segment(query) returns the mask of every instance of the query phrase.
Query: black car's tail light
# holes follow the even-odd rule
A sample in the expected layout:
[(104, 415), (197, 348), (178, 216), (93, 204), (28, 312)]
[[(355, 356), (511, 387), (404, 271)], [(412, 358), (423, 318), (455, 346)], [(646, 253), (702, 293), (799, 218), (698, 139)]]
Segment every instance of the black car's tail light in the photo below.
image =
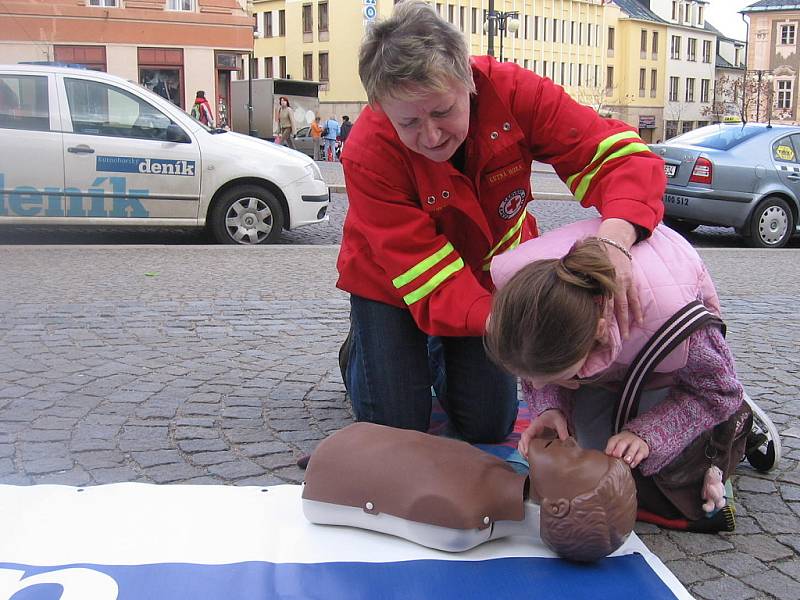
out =
[(695, 162), (689, 182), (705, 184), (712, 184), (713, 164), (707, 158), (699, 157)]

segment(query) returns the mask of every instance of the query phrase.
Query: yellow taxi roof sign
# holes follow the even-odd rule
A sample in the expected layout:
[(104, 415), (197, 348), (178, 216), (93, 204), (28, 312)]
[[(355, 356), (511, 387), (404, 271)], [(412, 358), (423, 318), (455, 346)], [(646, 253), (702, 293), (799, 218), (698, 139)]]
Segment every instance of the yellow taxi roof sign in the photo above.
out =
[(741, 117), (737, 116), (725, 116), (721, 119), (723, 123), (741, 123), (742, 121)]

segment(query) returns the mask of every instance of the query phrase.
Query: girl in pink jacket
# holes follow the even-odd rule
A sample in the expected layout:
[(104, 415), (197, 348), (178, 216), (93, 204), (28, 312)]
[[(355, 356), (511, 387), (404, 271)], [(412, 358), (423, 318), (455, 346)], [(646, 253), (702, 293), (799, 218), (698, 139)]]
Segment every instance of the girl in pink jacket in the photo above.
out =
[[(641, 507), (667, 520), (686, 519), (693, 521), (726, 506), (724, 480), (732, 468), (708, 462), (708, 467), (681, 472), (695, 441), (731, 420), (728, 435), (743, 440), (730, 464), (738, 463), (750, 425), (750, 413), (719, 318), (719, 299), (700, 256), (681, 236), (662, 225), (632, 249), (633, 274), (643, 319), (632, 325), (629, 336), (623, 340), (611, 304), (615, 288), (615, 273), (604, 248), (611, 241), (595, 238), (600, 219), (575, 223), (530, 241), (494, 259), (490, 270), (497, 288), (485, 343), (492, 359), (522, 379), (522, 388), (531, 410), (531, 424), (521, 437), (520, 452), (526, 457), (529, 441), (549, 427), (563, 439), (574, 432), (580, 443), (625, 460), (634, 470)], [(650, 339), (676, 313), (693, 301), (713, 319), (671, 350), (653, 369), (637, 411), (615, 434), (614, 409), (630, 367)], [(690, 508), (676, 503), (671, 482), (690, 478), (697, 501)], [(669, 471), (670, 479), (656, 477)], [(732, 510), (727, 524), (732, 529)]]

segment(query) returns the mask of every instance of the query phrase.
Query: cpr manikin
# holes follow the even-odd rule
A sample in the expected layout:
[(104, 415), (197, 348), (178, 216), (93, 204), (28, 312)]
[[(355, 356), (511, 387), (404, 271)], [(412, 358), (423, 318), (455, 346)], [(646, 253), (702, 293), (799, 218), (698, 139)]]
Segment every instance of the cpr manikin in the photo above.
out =
[(535, 439), (529, 450), (530, 475), (518, 474), (507, 463), (461, 441), (367, 423), (354, 423), (320, 442), (308, 465), (303, 496), (303, 511), (311, 523), (352, 526), (394, 535), (432, 548), (455, 552), (467, 550), (487, 541), (510, 536), (525, 536), (541, 540), (560, 557), (578, 561), (595, 561), (619, 549), (633, 528), (636, 514), (636, 491), (631, 471), (624, 462), (594, 450), (582, 450), (573, 439)]

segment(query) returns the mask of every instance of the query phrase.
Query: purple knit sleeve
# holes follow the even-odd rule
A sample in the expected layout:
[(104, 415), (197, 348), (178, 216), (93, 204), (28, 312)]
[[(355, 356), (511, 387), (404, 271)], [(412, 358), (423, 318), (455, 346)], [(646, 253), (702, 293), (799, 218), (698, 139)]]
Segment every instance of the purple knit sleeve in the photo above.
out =
[(559, 409), (569, 422), (571, 422), (573, 391), (556, 385), (547, 385), (540, 389), (536, 389), (527, 381), (522, 378), (522, 385), (523, 397), (529, 406), (531, 414), (531, 419), (534, 419), (547, 410), (554, 409)]
[(640, 463), (640, 472), (646, 476), (654, 474), (674, 460), (698, 435), (729, 418), (743, 402), (744, 390), (736, 375), (732, 354), (718, 327), (709, 325), (690, 336), (687, 364), (675, 373), (675, 381), (664, 401), (627, 423), (624, 429), (636, 434), (648, 444), (650, 451), (649, 457)]

